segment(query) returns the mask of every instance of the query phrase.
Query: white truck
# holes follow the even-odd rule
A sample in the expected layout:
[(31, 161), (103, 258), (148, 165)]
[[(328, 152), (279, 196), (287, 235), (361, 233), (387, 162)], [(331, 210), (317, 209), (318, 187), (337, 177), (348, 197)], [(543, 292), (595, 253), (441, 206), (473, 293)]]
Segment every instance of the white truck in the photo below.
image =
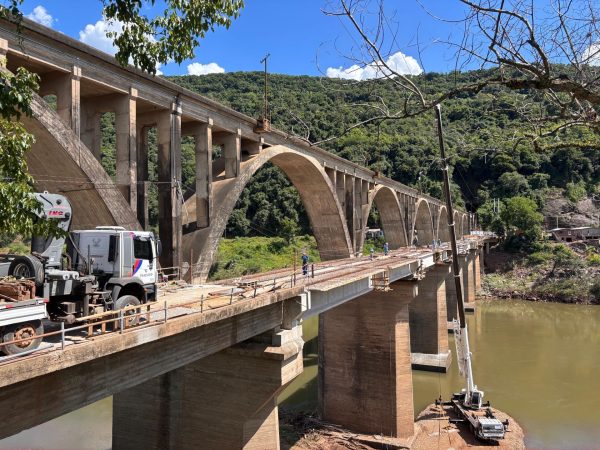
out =
[[(104, 312), (142, 304), (156, 299), (156, 286), (158, 275), (158, 258), (160, 250), (160, 241), (155, 238), (152, 232), (127, 230), (114, 226), (101, 226), (91, 230), (78, 230), (67, 233), (71, 222), (72, 212), (67, 198), (61, 195), (46, 192), (34, 194), (42, 204), (43, 209), (39, 216), (44, 219), (54, 219), (66, 235), (48, 238), (33, 236), (30, 255), (0, 255), (0, 277), (4, 275), (34, 280), (38, 297), (46, 299), (50, 319), (71, 324), (78, 318)], [(133, 317), (129, 323), (137, 321)]]

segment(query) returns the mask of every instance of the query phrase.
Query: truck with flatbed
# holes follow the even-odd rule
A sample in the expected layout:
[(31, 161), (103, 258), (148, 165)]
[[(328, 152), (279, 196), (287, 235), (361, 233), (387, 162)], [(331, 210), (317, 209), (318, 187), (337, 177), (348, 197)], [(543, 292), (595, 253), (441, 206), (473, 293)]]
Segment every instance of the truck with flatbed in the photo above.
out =
[[(31, 280), (35, 286), (36, 298), (45, 299), (49, 318), (53, 320), (73, 324), (76, 320), (107, 311), (113, 311), (154, 301), (157, 295), (158, 261), (160, 242), (152, 232), (128, 230), (117, 226), (99, 226), (94, 229), (69, 231), (72, 218), (72, 211), (67, 198), (61, 195), (46, 192), (34, 194), (42, 206), (38, 217), (45, 220), (55, 220), (62, 233), (54, 237), (33, 236), (31, 244), (31, 253), (26, 255), (0, 254), (0, 276), (10, 276), (18, 280)], [(130, 325), (138, 321), (136, 316), (129, 318)], [(136, 312), (130, 308), (130, 315)]]

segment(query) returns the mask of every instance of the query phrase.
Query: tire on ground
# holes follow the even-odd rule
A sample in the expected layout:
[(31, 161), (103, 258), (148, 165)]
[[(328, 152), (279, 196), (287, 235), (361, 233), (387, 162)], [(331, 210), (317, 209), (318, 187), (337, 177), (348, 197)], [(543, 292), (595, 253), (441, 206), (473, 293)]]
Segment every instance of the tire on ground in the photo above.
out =
[[(132, 295), (125, 295), (118, 298), (115, 303), (114, 306), (115, 311), (128, 307), (133, 306), (139, 306), (140, 302), (138, 298)], [(125, 324), (125, 328), (139, 324), (139, 316), (127, 317), (138, 313), (141, 311), (139, 307), (125, 312), (124, 319)]]
[(5, 345), (2, 346), (2, 352), (6, 355), (16, 355), (27, 351), (36, 349), (42, 341), (41, 337), (33, 337), (42, 335), (44, 332), (43, 322), (39, 320), (16, 324), (8, 325), (3, 328), (1, 335), (1, 339), (3, 343), (27, 338), (32, 338), (22, 342)]
[(44, 283), (44, 276), (43, 265), (40, 260), (31, 255), (16, 256), (10, 264), (8, 274), (17, 278), (29, 278), (34, 280), (37, 288)]

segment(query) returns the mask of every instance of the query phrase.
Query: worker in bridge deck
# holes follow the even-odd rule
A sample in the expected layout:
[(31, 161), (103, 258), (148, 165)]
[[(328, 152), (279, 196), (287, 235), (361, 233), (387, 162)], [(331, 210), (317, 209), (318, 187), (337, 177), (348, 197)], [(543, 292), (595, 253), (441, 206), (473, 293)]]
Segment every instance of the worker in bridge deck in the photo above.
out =
[(415, 248), (419, 246), (418, 233), (418, 231), (416, 230), (414, 230), (414, 236), (412, 244)]
[(304, 276), (308, 276), (308, 267), (309, 257), (306, 253), (306, 251), (303, 251), (302, 254), (301, 258), (302, 264), (302, 272)]
[(389, 252), (389, 246), (388, 242), (385, 242), (383, 248), (384, 255), (387, 256)]

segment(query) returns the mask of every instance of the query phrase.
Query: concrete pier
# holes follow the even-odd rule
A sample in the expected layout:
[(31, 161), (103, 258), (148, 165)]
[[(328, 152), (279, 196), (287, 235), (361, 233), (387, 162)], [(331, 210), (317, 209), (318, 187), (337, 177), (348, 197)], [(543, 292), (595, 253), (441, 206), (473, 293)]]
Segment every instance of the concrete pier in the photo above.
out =
[(419, 290), (418, 295), (410, 306), (411, 351), (413, 355), (413, 368), (418, 369), (446, 372), (451, 362), (451, 355), (448, 350), (446, 281), (451, 271), (449, 264), (437, 264), (428, 270), (425, 278), (419, 282)]
[(413, 420), (412, 380), (410, 350), (409, 305), (418, 292), (417, 282), (399, 282), (392, 285), (392, 292), (372, 292), (319, 315), (319, 402), (322, 418), (357, 432), (379, 434), (398, 437), (411, 437), (414, 433)]
[(483, 258), (481, 257), (482, 253), (481, 249), (477, 248), (473, 254), (473, 269), (474, 283), (475, 295), (479, 294), (482, 288), (481, 278), (482, 276), (482, 268), (481, 261)]
[(113, 449), (120, 449), (240, 449), (279, 449), (278, 407), (275, 400), (279, 392), (303, 370), (301, 328), (297, 327), (292, 330), (284, 331), (270, 337), (271, 342), (259, 342), (264, 335), (252, 341), (235, 346), (146, 382), (115, 395), (113, 407)]
[(463, 275), (464, 299), (465, 303), (470, 303), (475, 301), (474, 258), (474, 251), (469, 251), (464, 258), (460, 258), (462, 271)]

